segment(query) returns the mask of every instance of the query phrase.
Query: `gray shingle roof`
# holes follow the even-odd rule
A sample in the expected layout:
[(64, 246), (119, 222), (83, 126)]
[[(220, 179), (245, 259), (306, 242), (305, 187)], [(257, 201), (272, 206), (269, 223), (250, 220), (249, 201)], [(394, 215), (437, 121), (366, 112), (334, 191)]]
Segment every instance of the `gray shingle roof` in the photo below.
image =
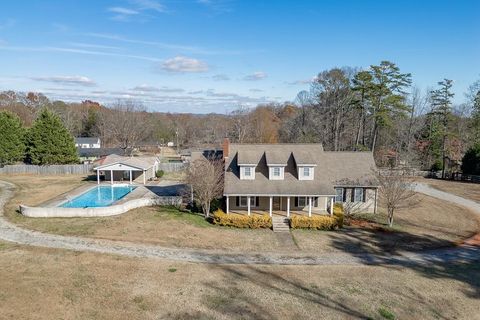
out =
[(112, 155), (107, 156), (97, 163), (97, 165), (94, 169), (106, 166), (112, 164), (119, 163), (132, 166), (141, 169), (146, 170), (154, 166), (155, 162), (159, 160), (155, 157), (149, 157), (145, 156), (141, 157), (129, 157), (121, 156), (114, 154), (110, 154)]
[[(372, 186), (373, 176), (374, 160), (371, 152), (325, 152), (321, 144), (230, 144), (229, 157), (226, 161), (226, 166), (224, 194), (237, 195), (291, 195), (306, 196), (335, 195), (334, 186)], [(283, 161), (287, 157), (284, 178), (284, 180), (269, 180), (268, 173), (268, 163)], [(239, 163), (249, 164), (253, 162), (257, 165), (256, 169), (255, 180), (239, 180)], [(316, 165), (313, 180), (297, 180), (297, 164)]]

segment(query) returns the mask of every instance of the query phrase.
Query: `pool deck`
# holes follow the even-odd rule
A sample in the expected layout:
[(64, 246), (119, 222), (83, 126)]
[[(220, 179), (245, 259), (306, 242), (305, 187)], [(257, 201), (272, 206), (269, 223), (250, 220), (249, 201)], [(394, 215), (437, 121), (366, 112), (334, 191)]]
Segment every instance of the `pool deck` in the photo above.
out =
[[(146, 185), (133, 183), (134, 190), (109, 206), (103, 207), (75, 208), (64, 208), (58, 206), (98, 186), (111, 186), (110, 182), (98, 184), (93, 182), (88, 182), (81, 186), (57, 196), (35, 207), (20, 205), (20, 210), (24, 215), (32, 217), (87, 217), (116, 215), (121, 214), (138, 207), (156, 205), (165, 203), (165, 198), (176, 198), (182, 194), (183, 185), (176, 181), (161, 180), (151, 182)], [(172, 202), (172, 199), (167, 199), (167, 203)]]

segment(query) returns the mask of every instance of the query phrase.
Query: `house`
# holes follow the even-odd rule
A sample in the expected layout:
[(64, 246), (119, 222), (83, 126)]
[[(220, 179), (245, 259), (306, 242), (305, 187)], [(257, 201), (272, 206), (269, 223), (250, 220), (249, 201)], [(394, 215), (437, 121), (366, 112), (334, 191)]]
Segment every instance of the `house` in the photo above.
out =
[(309, 215), (318, 214), (332, 214), (334, 202), (342, 203), (353, 211), (362, 212), (376, 212), (378, 194), (377, 185), (373, 182), (375, 163), (371, 152), (328, 152), (323, 150), (322, 144), (232, 144), (226, 139), (223, 145), (223, 155), (225, 163), (224, 192), (226, 212), (247, 214), (256, 213), (264, 213), (284, 215), (288, 218), (293, 214)]
[(77, 152), (79, 156), (80, 162), (87, 164), (95, 162), (97, 160), (112, 154), (130, 154), (132, 151), (131, 147), (127, 149), (115, 148), (106, 148), (100, 147), (102, 148), (77, 148)]
[(76, 137), (75, 140), (75, 146), (78, 148), (90, 148), (88, 149), (95, 148), (101, 148), (101, 143), (100, 138), (96, 137)]
[(104, 175), (106, 181), (110, 181), (110, 183), (114, 185), (114, 181), (126, 181), (130, 183), (137, 182), (145, 184), (149, 180), (155, 178), (155, 176), (159, 166), (159, 160), (155, 157), (129, 157), (112, 154), (97, 161), (93, 170), (97, 172), (97, 183), (100, 183), (100, 176)]

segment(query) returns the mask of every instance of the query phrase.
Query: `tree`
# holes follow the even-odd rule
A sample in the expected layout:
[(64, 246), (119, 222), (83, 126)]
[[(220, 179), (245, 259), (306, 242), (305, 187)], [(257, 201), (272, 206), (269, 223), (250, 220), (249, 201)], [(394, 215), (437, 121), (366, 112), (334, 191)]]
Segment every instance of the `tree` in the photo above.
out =
[(462, 163), (461, 168), (463, 173), (466, 174), (476, 175), (480, 175), (480, 143), (479, 143), (470, 148), (465, 154), (462, 160)]
[(25, 132), (20, 119), (17, 115), (7, 111), (0, 111), (0, 166), (11, 164), (24, 158), (25, 154), (25, 145), (24, 138)]
[(391, 126), (394, 121), (399, 117), (406, 117), (410, 109), (405, 102), (406, 93), (404, 90), (411, 85), (411, 73), (402, 74), (399, 69), (394, 63), (387, 61), (382, 61), (378, 66), (372, 65), (369, 71), (372, 77), (372, 83), (369, 97), (369, 101), (371, 108), (370, 112), (373, 120), (373, 124), (370, 136), (371, 150), (374, 151), (377, 143), (379, 129)]
[(376, 175), (379, 187), (380, 195), (387, 209), (387, 218), (389, 226), (392, 227), (395, 210), (405, 207), (412, 207), (414, 203), (412, 198), (415, 194), (413, 188), (413, 184), (409, 179), (404, 172), (403, 172), (391, 169), (384, 171), (377, 171)]
[(186, 182), (191, 188), (194, 200), (196, 203), (201, 205), (204, 216), (208, 219), (212, 200), (216, 199), (222, 196), (223, 189), (224, 169), (224, 164), (223, 159), (208, 158), (203, 158), (195, 160), (189, 166), (187, 173)]
[(39, 165), (60, 164), (76, 163), (79, 161), (73, 137), (65, 127), (62, 122), (59, 116), (52, 112), (45, 107), (34, 122), (32, 126), (27, 132), (26, 139), (27, 161), (33, 164)]
[(369, 100), (372, 93), (373, 85), (373, 79), (371, 73), (367, 71), (361, 71), (354, 75), (352, 82), (352, 91), (354, 92), (355, 96), (352, 103), (358, 114), (356, 135), (355, 136), (354, 149), (357, 150), (360, 146), (365, 149), (366, 145), (366, 131), (367, 111), (370, 109)]
[(448, 79), (444, 79), (443, 81), (437, 82), (440, 88), (431, 92), (432, 106), (432, 113), (438, 116), (441, 124), (440, 129), (440, 133), (442, 136), (442, 178), (445, 178), (446, 143), (447, 137), (449, 134), (449, 124), (451, 120), (452, 114), (451, 100), (454, 95), (451, 91), (453, 81)]

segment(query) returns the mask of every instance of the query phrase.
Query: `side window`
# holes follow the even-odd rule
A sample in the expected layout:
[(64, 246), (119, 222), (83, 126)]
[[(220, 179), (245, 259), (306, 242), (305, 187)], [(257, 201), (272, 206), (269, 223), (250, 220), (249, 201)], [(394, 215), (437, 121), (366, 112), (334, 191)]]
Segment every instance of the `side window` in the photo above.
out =
[(362, 188), (355, 188), (354, 191), (354, 201), (357, 202), (363, 202), (364, 200), (364, 189)]
[(305, 177), (309, 177), (310, 175), (310, 168), (308, 167), (304, 167), (303, 170), (303, 174)]
[(338, 203), (343, 203), (344, 201), (344, 189), (342, 188), (335, 188), (336, 193), (335, 202)]
[(298, 201), (298, 207), (305, 207), (306, 205), (306, 197), (298, 197), (297, 203)]
[(273, 170), (273, 175), (277, 177), (281, 176), (280, 175), (280, 168), (278, 167), (274, 167)]
[(244, 175), (250, 177), (251, 175), (251, 167), (245, 167), (244, 170)]

